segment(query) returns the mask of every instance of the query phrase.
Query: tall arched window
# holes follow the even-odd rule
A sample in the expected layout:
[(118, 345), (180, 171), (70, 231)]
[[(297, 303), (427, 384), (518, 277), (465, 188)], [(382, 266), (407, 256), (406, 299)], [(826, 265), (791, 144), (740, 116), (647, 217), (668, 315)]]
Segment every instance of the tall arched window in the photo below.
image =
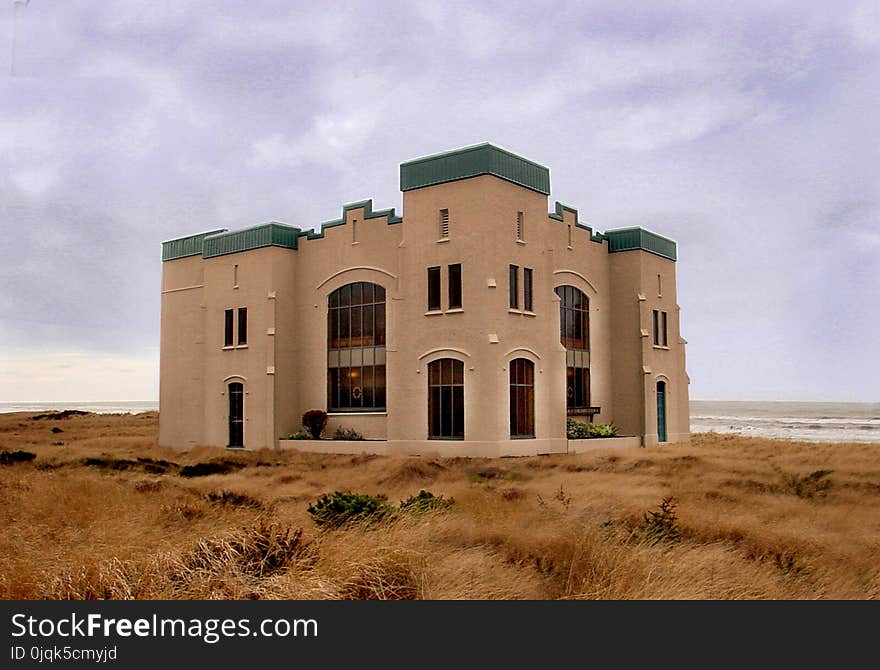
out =
[(428, 367), (428, 439), (464, 439), (464, 366), (461, 361), (449, 358), (432, 361)]
[(510, 410), (510, 435), (512, 439), (523, 438), (535, 438), (534, 383), (534, 364), (529, 360), (522, 358), (511, 360), (509, 368)]
[(341, 287), (330, 294), (328, 302), (328, 411), (384, 411), (386, 404), (385, 306), (385, 289), (381, 286), (366, 282), (356, 282)]
[(589, 299), (583, 292), (572, 286), (558, 286), (555, 290), (560, 299), (560, 337), (562, 345), (566, 348), (566, 388), (567, 408), (571, 414), (578, 414), (591, 409), (589, 357)]
[(243, 439), (244, 415), (244, 397), (243, 384), (239, 382), (233, 382), (228, 384), (228, 448), (243, 448), (244, 444)]

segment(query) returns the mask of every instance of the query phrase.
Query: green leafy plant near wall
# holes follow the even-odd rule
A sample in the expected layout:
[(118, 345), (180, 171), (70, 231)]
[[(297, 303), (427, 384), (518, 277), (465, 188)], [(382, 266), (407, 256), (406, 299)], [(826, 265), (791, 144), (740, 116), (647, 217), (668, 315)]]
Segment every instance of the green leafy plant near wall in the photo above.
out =
[(323, 494), (306, 509), (317, 525), (332, 529), (347, 525), (360, 523), (366, 525), (385, 520), (395, 520), (406, 514), (415, 515), (433, 512), (442, 512), (452, 508), (455, 499), (446, 498), (442, 495), (436, 496), (430, 491), (422, 490), (418, 493), (404, 500), (396, 507), (388, 503), (387, 496), (335, 491), (331, 494)]
[(617, 428), (612, 424), (588, 424), (569, 418), (567, 421), (567, 435), (568, 439), (585, 439), (611, 437), (617, 436)]

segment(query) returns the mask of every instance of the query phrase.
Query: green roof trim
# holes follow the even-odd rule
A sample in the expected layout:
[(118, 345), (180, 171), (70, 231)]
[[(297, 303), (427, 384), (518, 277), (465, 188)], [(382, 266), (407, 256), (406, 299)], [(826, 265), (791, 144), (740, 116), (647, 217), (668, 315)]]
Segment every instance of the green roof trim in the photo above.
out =
[(162, 262), (195, 255), (201, 255), (203, 250), (203, 241), (208, 236), (226, 232), (226, 229), (219, 229), (211, 231), (205, 232), (171, 240), (162, 242)]
[(674, 261), (677, 261), (677, 247), (676, 242), (660, 235), (639, 227), (634, 227), (607, 231), (603, 234), (603, 238), (609, 241), (609, 253), (613, 253), (632, 250), (643, 250)]
[(301, 232), (299, 228), (275, 222), (271, 222), (240, 230), (229, 231), (209, 236), (204, 239), (202, 254), (205, 259), (270, 246), (274, 246), (293, 249), (297, 249), (297, 238)]
[(550, 176), (548, 168), (491, 144), (482, 144), (420, 158), (405, 162), (400, 165), (400, 189), (404, 191), (465, 179), (486, 174), (490, 174), (546, 195), (550, 194)]
[(364, 209), (364, 219), (387, 218), (387, 224), (390, 225), (401, 223), (403, 219), (395, 213), (395, 208), (373, 211), (372, 206), (372, 199), (369, 199), (343, 205), (341, 218), (321, 223), (319, 232), (312, 229), (300, 232), (298, 237), (305, 237), (309, 240), (316, 239), (322, 239), (325, 234), (324, 230), (337, 226), (344, 225), (347, 221), (347, 214), (351, 211)]
[(601, 243), (605, 241), (605, 237), (600, 234), (594, 234), (592, 227), (578, 221), (578, 210), (556, 200), (555, 205), (555, 213), (548, 213), (549, 218), (560, 221), (564, 221), (564, 211), (573, 214), (576, 227), (589, 231), (591, 241)]

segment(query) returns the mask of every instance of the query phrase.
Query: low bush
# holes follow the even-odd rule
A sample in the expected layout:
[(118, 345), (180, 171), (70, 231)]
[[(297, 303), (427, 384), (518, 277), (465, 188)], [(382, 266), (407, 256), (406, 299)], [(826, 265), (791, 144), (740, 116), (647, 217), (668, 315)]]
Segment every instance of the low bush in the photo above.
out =
[(333, 437), (334, 440), (349, 440), (356, 441), (365, 440), (364, 436), (354, 429), (346, 428), (340, 426), (335, 430)]
[(454, 503), (454, 499), (450, 498), (444, 498), (442, 495), (436, 496), (429, 491), (421, 490), (417, 495), (411, 496), (399, 504), (399, 511), (418, 514), (433, 511), (440, 511), (449, 509)]
[(321, 436), (327, 423), (328, 417), (325, 411), (318, 409), (313, 409), (305, 412), (302, 417), (302, 423), (313, 439), (320, 439)]
[(234, 461), (224, 460), (219, 461), (213, 461), (197, 463), (193, 465), (187, 465), (181, 468), (179, 472), (180, 476), (189, 478), (194, 477), (206, 476), (216, 474), (228, 474), (244, 467), (243, 464)]
[(395, 512), (394, 508), (388, 504), (386, 496), (382, 495), (375, 496), (357, 493), (336, 491), (331, 494), (324, 494), (315, 502), (309, 505), (307, 510), (317, 525), (333, 528), (352, 523), (369, 522), (375, 522), (387, 517)]
[(297, 432), (289, 435), (283, 439), (292, 440), (309, 440), (313, 439), (311, 435), (301, 432)]
[(569, 418), (567, 421), (567, 435), (568, 439), (584, 439), (608, 437), (615, 437), (617, 434), (617, 428), (612, 424), (599, 424), (585, 423)]
[(27, 462), (37, 458), (35, 453), (19, 450), (15, 451), (2, 450), (4, 451), (0, 451), (0, 465), (10, 465), (19, 462)]
[(209, 491), (204, 497), (211, 502), (226, 505), (244, 507), (249, 507), (259, 509), (264, 506), (262, 501), (247, 494), (226, 490)]

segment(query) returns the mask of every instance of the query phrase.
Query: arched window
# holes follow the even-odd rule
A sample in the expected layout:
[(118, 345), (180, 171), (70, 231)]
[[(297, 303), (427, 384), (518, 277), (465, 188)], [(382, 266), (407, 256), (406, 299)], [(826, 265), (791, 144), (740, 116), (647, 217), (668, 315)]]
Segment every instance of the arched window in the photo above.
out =
[(244, 397), (243, 384), (239, 382), (233, 382), (228, 384), (228, 402), (229, 406), (228, 411), (228, 448), (243, 448)]
[(566, 388), (567, 408), (571, 414), (585, 413), (577, 410), (591, 410), (589, 356), (589, 299), (583, 292), (572, 286), (558, 286), (555, 290), (560, 299), (560, 337), (562, 345), (566, 348)]
[(381, 286), (366, 282), (356, 282), (341, 287), (330, 294), (328, 302), (328, 411), (384, 411), (386, 402), (385, 305), (385, 289)]
[(461, 361), (449, 358), (432, 361), (428, 367), (428, 439), (464, 439), (464, 366)]
[(509, 367), (510, 411), (510, 435), (512, 439), (523, 438), (535, 438), (534, 385), (534, 364), (529, 360), (522, 358), (511, 360)]

